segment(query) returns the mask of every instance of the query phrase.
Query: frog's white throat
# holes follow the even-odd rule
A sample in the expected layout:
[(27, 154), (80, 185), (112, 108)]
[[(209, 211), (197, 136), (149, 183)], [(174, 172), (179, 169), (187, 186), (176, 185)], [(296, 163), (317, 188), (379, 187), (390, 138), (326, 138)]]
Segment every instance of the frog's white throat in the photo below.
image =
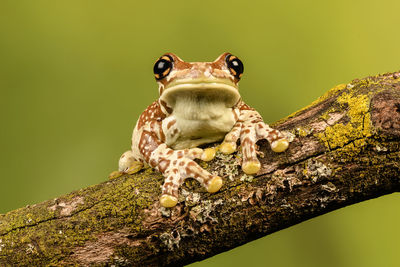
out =
[(207, 100), (203, 98), (198, 99), (198, 98), (186, 96), (179, 96), (174, 106), (172, 113), (178, 120), (180, 119), (196, 121), (202, 121), (217, 120), (231, 110), (230, 108), (226, 107), (225, 103), (218, 101), (213, 101)]
[(237, 88), (231, 85), (223, 83), (196, 83), (194, 84), (186, 83), (184, 84), (180, 84), (167, 88), (160, 97), (160, 100), (164, 101), (168, 106), (172, 108), (173, 113), (181, 112), (188, 113), (214, 113), (217, 109), (233, 107), (240, 99), (240, 95)]
[(217, 89), (210, 90), (204, 89), (186, 90), (182, 90), (169, 95), (169, 97), (173, 96), (172, 102), (166, 102), (172, 109), (171, 117), (176, 121), (176, 126), (179, 134), (175, 134), (172, 139), (167, 135), (166, 144), (175, 149), (180, 149), (193, 147), (222, 140), (226, 133), (231, 130), (235, 122), (234, 116), (231, 108), (239, 101), (240, 97), (237, 91)]

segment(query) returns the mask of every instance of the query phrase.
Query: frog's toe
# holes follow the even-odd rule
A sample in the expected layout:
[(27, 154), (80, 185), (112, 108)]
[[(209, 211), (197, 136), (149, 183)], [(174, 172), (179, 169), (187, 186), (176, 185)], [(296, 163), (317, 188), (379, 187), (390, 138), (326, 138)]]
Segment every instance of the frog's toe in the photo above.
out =
[(113, 171), (113, 172), (109, 174), (108, 178), (110, 179), (114, 179), (119, 177), (123, 175), (123, 172), (119, 171)]
[(170, 208), (176, 206), (178, 202), (178, 199), (176, 197), (169, 195), (165, 194), (161, 196), (160, 201), (161, 206), (166, 208)]
[(223, 142), (220, 146), (219, 151), (220, 151), (225, 154), (230, 154), (236, 151), (237, 146), (235, 142)]
[(132, 165), (132, 163), (136, 161), (131, 150), (127, 150), (129, 151), (124, 152), (121, 156), (119, 160), (119, 171), (123, 171)]
[(132, 162), (130, 166), (124, 170), (124, 173), (129, 174), (133, 174), (139, 172), (143, 167), (143, 163), (139, 161), (135, 161), (133, 162)]
[(286, 138), (282, 138), (272, 142), (271, 145), (271, 149), (275, 152), (282, 152), (286, 150), (288, 148), (289, 144), (288, 140)]
[(201, 156), (201, 160), (206, 161), (210, 161), (215, 158), (216, 153), (216, 149), (214, 148), (207, 148), (205, 149), (204, 149), (202, 154)]
[(260, 162), (257, 160), (249, 160), (251, 161), (247, 161), (242, 164), (242, 169), (245, 173), (250, 175), (253, 174), (257, 173), (260, 170), (261, 166)]
[(222, 186), (223, 182), (221, 177), (217, 176), (214, 177), (208, 181), (208, 184), (206, 186), (207, 191), (210, 193), (214, 193), (218, 191)]

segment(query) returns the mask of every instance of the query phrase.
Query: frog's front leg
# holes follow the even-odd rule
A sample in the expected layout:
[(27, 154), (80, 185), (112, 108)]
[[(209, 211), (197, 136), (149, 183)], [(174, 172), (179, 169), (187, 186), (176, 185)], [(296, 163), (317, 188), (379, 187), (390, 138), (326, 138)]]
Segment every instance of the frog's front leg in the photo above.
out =
[(218, 191), (222, 185), (222, 181), (221, 177), (213, 175), (199, 166), (193, 159), (209, 159), (208, 151), (198, 148), (175, 150), (170, 148), (165, 144), (160, 141), (154, 133), (147, 131), (142, 131), (141, 138), (139, 144), (139, 149), (141, 153), (150, 166), (158, 170), (164, 175), (165, 179), (162, 189), (162, 195), (160, 199), (160, 204), (164, 207), (172, 207), (176, 205), (178, 201), (178, 189), (183, 183), (185, 179), (190, 177), (195, 179), (201, 183), (206, 188), (208, 192), (213, 193)]
[(255, 174), (260, 170), (261, 166), (259, 160), (257, 159), (256, 142), (262, 139), (267, 139), (271, 146), (271, 149), (275, 152), (282, 152), (286, 150), (289, 144), (289, 142), (283, 134), (277, 130), (273, 129), (263, 122), (261, 115), (256, 111), (242, 102), (237, 109), (238, 109), (240, 115), (236, 123), (230, 132), (226, 135), (224, 140), (220, 147), (220, 151), (226, 154), (233, 153), (236, 149), (236, 142), (240, 139), (242, 155), (243, 156), (242, 169), (247, 174)]

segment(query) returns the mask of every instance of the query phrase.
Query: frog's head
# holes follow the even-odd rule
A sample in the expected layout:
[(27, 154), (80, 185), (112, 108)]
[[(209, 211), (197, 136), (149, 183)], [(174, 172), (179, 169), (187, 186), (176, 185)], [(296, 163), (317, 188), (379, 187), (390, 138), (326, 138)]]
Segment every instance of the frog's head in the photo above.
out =
[(243, 72), (243, 63), (236, 57), (229, 53), (224, 53), (218, 57), (214, 62), (185, 62), (177, 56), (172, 53), (167, 53), (160, 57), (156, 62), (154, 66), (154, 74), (159, 86), (160, 102), (165, 109), (174, 108), (176, 102), (183, 98), (190, 98), (195, 100), (215, 102), (216, 101), (224, 103), (226, 107), (233, 107), (240, 99), (240, 95), (238, 89), (238, 84)]

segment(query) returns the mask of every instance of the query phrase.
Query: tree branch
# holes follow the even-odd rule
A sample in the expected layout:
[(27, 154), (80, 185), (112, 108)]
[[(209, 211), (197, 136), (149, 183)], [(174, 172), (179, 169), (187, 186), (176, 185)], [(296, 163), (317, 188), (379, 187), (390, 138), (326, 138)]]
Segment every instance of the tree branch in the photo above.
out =
[(19, 209), (0, 216), (0, 266), (27, 266), (58, 265), (104, 265), (109, 264), (133, 266), (175, 265), (186, 264), (203, 259), (321, 214), (361, 201), (399, 191), (400, 183), (400, 73), (392, 73), (353, 81), (346, 85), (340, 85), (332, 89), (309, 106), (276, 123), (274, 127), (291, 133), (294, 139), (286, 152), (279, 154), (273, 153), (265, 142), (259, 142), (264, 156), (261, 160), (263, 167), (257, 176), (247, 176), (242, 173), (238, 163), (241, 157), (219, 155), (210, 164), (201, 163), (208, 169), (225, 177), (225, 183), (220, 192), (213, 194), (206, 193), (194, 180), (187, 182), (180, 193), (180, 203), (172, 209), (160, 208), (158, 200), (163, 179), (159, 173), (148, 169), (138, 174), (121, 177), (38, 204)]

